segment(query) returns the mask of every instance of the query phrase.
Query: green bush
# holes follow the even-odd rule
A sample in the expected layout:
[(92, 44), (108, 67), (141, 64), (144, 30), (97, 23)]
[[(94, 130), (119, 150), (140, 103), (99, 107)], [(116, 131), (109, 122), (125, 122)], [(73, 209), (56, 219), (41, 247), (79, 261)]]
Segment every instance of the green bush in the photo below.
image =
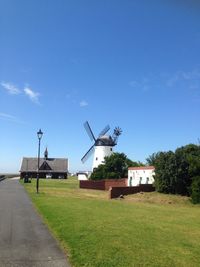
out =
[(97, 169), (96, 167), (93, 171), (93, 172), (90, 177), (91, 180), (100, 180), (105, 179), (106, 174), (105, 173), (105, 166), (101, 164), (102, 165), (99, 165)]
[(96, 168), (93, 171), (93, 172), (90, 177), (91, 180), (112, 179), (116, 179), (125, 178), (128, 176), (128, 167), (139, 166), (144, 165), (140, 162), (135, 162), (131, 160), (123, 153), (113, 153), (111, 156), (107, 157), (105, 157), (105, 163), (100, 165)]
[(192, 201), (195, 205), (196, 204), (200, 203), (200, 176), (195, 176), (197, 177), (193, 177), (193, 179), (191, 187), (191, 195)]
[(192, 178), (200, 175), (200, 146), (192, 144), (190, 144), (176, 149), (175, 152), (171, 151), (154, 153), (147, 159), (147, 164), (155, 166), (155, 185), (156, 191), (163, 193), (167, 193), (184, 195), (188, 196), (191, 195), (192, 188), (191, 187), (192, 182)]

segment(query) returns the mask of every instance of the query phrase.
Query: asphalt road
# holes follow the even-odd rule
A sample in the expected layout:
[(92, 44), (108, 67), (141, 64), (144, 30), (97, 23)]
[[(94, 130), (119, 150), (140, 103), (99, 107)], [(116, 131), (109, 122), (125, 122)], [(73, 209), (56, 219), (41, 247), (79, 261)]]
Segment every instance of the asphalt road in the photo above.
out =
[(66, 257), (59, 247), (56, 241), (52, 236), (34, 209), (30, 200), (23, 187), (20, 185), (18, 180), (14, 179), (6, 179), (0, 182), (0, 267), (69, 267)]

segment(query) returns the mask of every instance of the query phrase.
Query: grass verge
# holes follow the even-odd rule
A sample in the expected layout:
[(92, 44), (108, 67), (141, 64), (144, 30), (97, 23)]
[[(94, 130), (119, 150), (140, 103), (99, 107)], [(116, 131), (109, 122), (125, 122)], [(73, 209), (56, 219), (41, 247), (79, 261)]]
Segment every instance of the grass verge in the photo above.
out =
[(53, 233), (67, 252), (72, 266), (110, 267), (149, 266), (200, 266), (200, 205), (193, 206), (188, 199), (175, 196), (170, 196), (154, 193), (138, 194), (126, 197), (124, 200), (108, 200), (108, 192), (94, 190), (78, 189), (78, 182), (74, 179), (66, 180), (40, 180), (40, 193), (36, 195), (35, 188), (35, 180), (30, 184), (24, 184), (31, 197), (33, 202)]

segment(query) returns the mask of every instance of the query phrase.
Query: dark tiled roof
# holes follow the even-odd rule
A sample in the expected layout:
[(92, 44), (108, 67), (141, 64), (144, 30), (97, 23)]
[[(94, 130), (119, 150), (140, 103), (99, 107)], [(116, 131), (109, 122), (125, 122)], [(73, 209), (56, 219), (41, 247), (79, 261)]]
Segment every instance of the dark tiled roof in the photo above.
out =
[[(45, 160), (44, 158), (40, 158), (40, 167), (42, 166), (45, 161), (49, 166), (52, 169), (50, 170), (41, 170), (40, 168), (40, 172), (44, 171), (47, 172), (68, 172), (68, 159), (62, 158), (49, 158)], [(36, 158), (32, 158), (24, 157), (22, 161), (20, 172), (33, 172), (37, 171), (38, 165), (38, 159)]]

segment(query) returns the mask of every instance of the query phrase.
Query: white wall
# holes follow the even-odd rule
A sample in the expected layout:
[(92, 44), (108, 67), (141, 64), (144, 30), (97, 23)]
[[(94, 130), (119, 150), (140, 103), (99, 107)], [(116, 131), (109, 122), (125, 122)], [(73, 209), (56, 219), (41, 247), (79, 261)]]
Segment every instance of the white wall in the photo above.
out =
[(104, 160), (105, 156), (109, 156), (113, 153), (112, 148), (114, 147), (110, 146), (95, 146), (94, 156), (92, 170), (95, 168), (99, 167), (97, 166), (104, 163)]
[(88, 180), (89, 179), (91, 175), (91, 171), (81, 171), (77, 173), (78, 179), (79, 180)]
[(78, 180), (88, 180), (88, 177), (86, 173), (78, 173)]
[(128, 186), (136, 186), (140, 184), (153, 184), (154, 180), (153, 176), (155, 173), (154, 174), (154, 169), (147, 169), (143, 168), (145, 169), (129, 170), (128, 171)]

